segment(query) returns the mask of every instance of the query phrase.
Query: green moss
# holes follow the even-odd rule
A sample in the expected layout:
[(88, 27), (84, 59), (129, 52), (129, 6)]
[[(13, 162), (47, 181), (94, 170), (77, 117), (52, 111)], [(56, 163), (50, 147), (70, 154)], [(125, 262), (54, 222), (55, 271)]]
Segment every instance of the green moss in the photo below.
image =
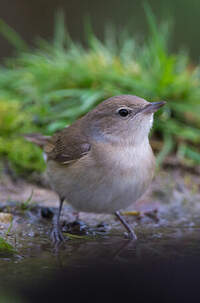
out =
[(12, 254), (16, 251), (15, 250), (12, 245), (9, 244), (4, 238), (0, 237), (0, 255), (4, 254), (3, 255), (8, 254)]
[[(45, 167), (45, 163), (42, 156), (42, 152), (41, 149), (34, 145), (25, 141), (25, 140), (21, 138), (10, 141), (8, 145), (11, 148), (8, 148), (8, 156), (11, 161), (12, 161), (17, 172), (19, 173), (26, 170), (30, 171), (35, 171), (41, 172), (43, 171)], [(12, 147), (10, 146), (12, 143)]]
[(5, 157), (10, 160), (13, 166), (18, 173), (21, 173), (25, 171), (37, 171), (41, 172), (45, 167), (44, 160), (43, 162), (42, 152), (39, 148), (24, 140), (21, 134), (25, 132), (30, 131), (35, 128), (32, 126), (31, 128), (31, 115), (22, 109), (22, 105), (19, 101), (5, 100), (0, 100), (0, 156)]
[(20, 102), (13, 100), (7, 99), (9, 100), (4, 99), (0, 99), (0, 136), (8, 136), (11, 134), (19, 132), (20, 129), (24, 122), (25, 116), (25, 115), (20, 109)]

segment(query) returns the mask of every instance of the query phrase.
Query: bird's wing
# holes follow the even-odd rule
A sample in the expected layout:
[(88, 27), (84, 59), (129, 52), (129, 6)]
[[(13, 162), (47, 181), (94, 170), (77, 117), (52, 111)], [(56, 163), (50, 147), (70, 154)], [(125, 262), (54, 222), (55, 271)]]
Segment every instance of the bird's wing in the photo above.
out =
[(48, 161), (49, 160), (53, 160), (61, 164), (69, 164), (79, 159), (85, 155), (90, 151), (91, 145), (88, 141), (87, 137), (82, 134), (81, 133), (81, 128), (79, 131), (78, 129), (72, 125), (53, 135), (48, 141), (44, 147), (44, 152), (46, 153)]

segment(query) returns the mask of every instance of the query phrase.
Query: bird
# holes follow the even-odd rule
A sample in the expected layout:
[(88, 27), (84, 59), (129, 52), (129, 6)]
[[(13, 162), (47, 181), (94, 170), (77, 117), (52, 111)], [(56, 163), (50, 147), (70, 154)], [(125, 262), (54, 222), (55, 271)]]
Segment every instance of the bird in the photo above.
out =
[(25, 134), (24, 137), (42, 148), (46, 158), (46, 170), (47, 178), (52, 189), (58, 194), (59, 200), (59, 207), (53, 219), (53, 226), (51, 236), (54, 243), (58, 243), (64, 240), (60, 225), (60, 219), (63, 203), (66, 200), (77, 211), (97, 213), (113, 214), (117, 217), (127, 230), (130, 239), (137, 239), (135, 232), (127, 222), (120, 211), (127, 208), (139, 199), (145, 192), (149, 186), (153, 178), (155, 169), (155, 158), (149, 142), (149, 133), (153, 123), (153, 114), (166, 103), (165, 101), (153, 102), (149, 102), (142, 98), (132, 95), (117, 95), (109, 98), (100, 103), (93, 109), (69, 126), (57, 132), (51, 136), (45, 136), (41, 134)]

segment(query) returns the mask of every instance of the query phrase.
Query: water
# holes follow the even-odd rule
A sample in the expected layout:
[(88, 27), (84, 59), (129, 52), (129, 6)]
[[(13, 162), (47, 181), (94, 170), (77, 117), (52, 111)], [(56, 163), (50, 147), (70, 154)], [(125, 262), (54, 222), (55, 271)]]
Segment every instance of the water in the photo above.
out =
[[(51, 292), (51, 282), (59, 287), (62, 283), (62, 276), (76, 274), (86, 271), (86, 277), (92, 270), (97, 276), (102, 273), (102, 266), (106, 271), (111, 265), (113, 273), (120, 268), (133, 276), (133, 272), (129, 272), (130, 268), (147, 274), (152, 271), (152, 264), (160, 264), (161, 268), (172, 264), (178, 264), (181, 260), (198, 258), (200, 261), (200, 226), (197, 219), (180, 221), (182, 211), (180, 208), (180, 217), (175, 219), (170, 216), (172, 223), (162, 215), (157, 223), (147, 218), (144, 219), (146, 222), (136, 224), (135, 230), (138, 236), (138, 241), (132, 241), (124, 238), (122, 227), (113, 221), (109, 222), (116, 228), (110, 230), (106, 233), (101, 235), (93, 233), (82, 238), (73, 238), (67, 241), (56, 249), (52, 244), (49, 238), (49, 233), (51, 226), (50, 220), (43, 219), (40, 215), (40, 207), (36, 206), (31, 210), (21, 211), (14, 209), (15, 217), (12, 230), (6, 239), (15, 246), (16, 252), (12, 255), (0, 253), (0, 284), (2, 289), (8, 294), (20, 298), (20, 302), (23, 302), (21, 296), (26, 296), (31, 303), (29, 296), (31, 292), (40, 297), (46, 291)], [(104, 279), (107, 280), (107, 274), (105, 273)], [(76, 283), (82, 283), (82, 277), (81, 280)]]
[[(189, 179), (187, 173), (180, 172), (179, 176), (175, 171), (160, 174), (152, 184), (151, 191), (139, 202), (134, 205), (134, 209), (142, 213), (137, 216), (125, 216), (134, 229), (138, 237), (138, 241), (130, 241), (124, 237), (124, 229), (114, 216), (89, 214), (81, 213), (80, 219), (87, 224), (81, 223), (80, 228), (75, 224), (70, 224), (72, 237), (57, 249), (52, 244), (49, 236), (51, 229), (51, 218), (57, 202), (57, 197), (48, 191), (34, 187), (33, 201), (26, 205), (20, 203), (21, 199), (27, 200), (26, 196), (20, 196), (24, 191), (16, 190), (12, 187), (11, 193), (16, 193), (12, 196), (13, 202), (0, 203), (0, 211), (12, 213), (13, 217), (12, 226), (0, 222), (0, 236), (12, 245), (15, 251), (0, 250), (0, 302), (45, 302), (48, 296), (48, 302), (53, 302), (72, 297), (74, 302), (95, 302), (96, 294), (104, 301), (108, 298), (112, 302), (122, 295), (124, 303), (129, 293), (134, 300), (138, 296), (148, 295), (147, 302), (151, 295), (161, 296), (159, 302), (167, 302), (175, 297), (191, 300), (194, 295), (196, 282), (200, 279), (200, 196), (193, 184), (198, 184), (200, 178), (191, 175)], [(72, 222), (75, 216), (69, 206), (65, 205), (63, 211), (62, 221)], [(28, 186), (27, 197), (31, 189)], [(102, 220), (105, 224), (99, 224)]]

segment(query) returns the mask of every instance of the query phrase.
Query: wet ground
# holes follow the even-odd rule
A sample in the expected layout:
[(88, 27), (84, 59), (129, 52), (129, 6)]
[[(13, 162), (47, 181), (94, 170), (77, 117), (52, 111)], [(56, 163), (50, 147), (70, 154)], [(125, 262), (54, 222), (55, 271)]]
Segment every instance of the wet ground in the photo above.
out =
[[(57, 249), (52, 245), (49, 236), (51, 229), (51, 219), (57, 205), (57, 196), (52, 191), (29, 184), (21, 181), (14, 185), (7, 177), (2, 177), (0, 184), (1, 197), (0, 202), (0, 286), (7, 294), (12, 287), (13, 293), (22, 285), (32, 286), (37, 285), (38, 278), (44, 281), (52, 281), (56, 271), (71, 269), (82, 269), (93, 263), (108, 265), (114, 263), (120, 265), (139, 264), (151, 259), (150, 263), (167, 262), (188, 257), (195, 258), (200, 256), (200, 178), (185, 171), (177, 170), (172, 170), (158, 173), (150, 189), (140, 201), (130, 207), (129, 211), (135, 210), (135, 214), (127, 212), (125, 216), (129, 223), (133, 226), (138, 237), (138, 241), (131, 241), (125, 238), (123, 226), (112, 216), (80, 213), (78, 223), (73, 223), (77, 215), (69, 205), (65, 205), (61, 219), (65, 236), (69, 238), (66, 242)], [(12, 246), (1, 245), (1, 239), (5, 241)]]

